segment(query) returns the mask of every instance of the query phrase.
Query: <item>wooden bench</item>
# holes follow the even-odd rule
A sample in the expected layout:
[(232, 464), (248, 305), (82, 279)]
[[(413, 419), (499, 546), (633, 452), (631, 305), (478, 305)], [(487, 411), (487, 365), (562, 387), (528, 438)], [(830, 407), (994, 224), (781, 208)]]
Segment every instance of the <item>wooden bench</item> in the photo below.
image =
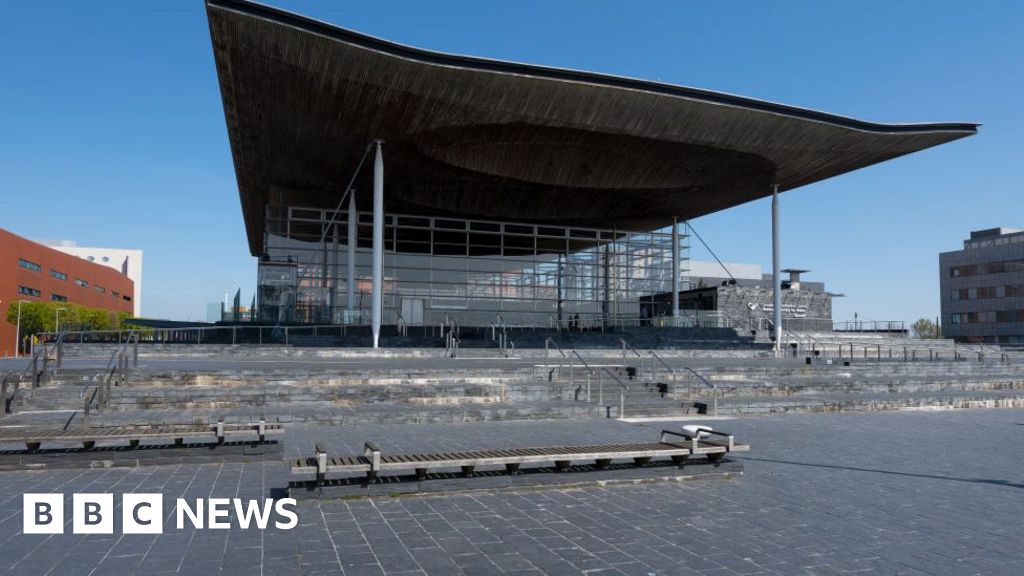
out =
[[(695, 454), (700, 447), (712, 447), (717, 446), (725, 449), (725, 452), (734, 452), (749, 451), (749, 445), (741, 444), (736, 443), (732, 434), (716, 431), (703, 426), (697, 434), (693, 434), (685, 430), (681, 432), (677, 432), (666, 430), (662, 430), (662, 439), (668, 434), (681, 436), (689, 442)], [(715, 458), (719, 459), (725, 454), (721, 452), (715, 452)], [(710, 438), (707, 436), (715, 436), (719, 438)]]
[(326, 445), (319, 443), (315, 444), (315, 455), (310, 458), (300, 458), (290, 461), (292, 474), (315, 474), (317, 483), (321, 484), (330, 476), (365, 472), (367, 483), (373, 483), (381, 471), (413, 470), (418, 480), (424, 480), (431, 469), (460, 468), (464, 476), (472, 476), (477, 467), (504, 465), (507, 474), (517, 474), (522, 464), (553, 464), (556, 471), (564, 471), (574, 462), (593, 462), (596, 468), (604, 470), (613, 460), (632, 459), (637, 466), (645, 466), (655, 458), (669, 458), (675, 463), (683, 466), (691, 455), (702, 455), (716, 465), (727, 452), (748, 450), (749, 446), (736, 443), (731, 435), (716, 432), (723, 440), (693, 437), (676, 431), (663, 430), (658, 443), (648, 443), (496, 449), (468, 451), (386, 455), (372, 442), (365, 442), (363, 455), (328, 456)]
[(228, 437), (236, 437), (256, 436), (260, 442), (265, 441), (266, 436), (283, 433), (283, 425), (270, 423), (261, 420), (254, 423), (226, 423), (222, 421), (208, 425), (186, 425), (118, 426), (95, 428), (63, 430), (17, 429), (0, 430), (0, 443), (24, 443), (28, 451), (37, 451), (45, 443), (81, 443), (86, 450), (93, 449), (98, 441), (128, 441), (130, 448), (137, 448), (141, 440), (163, 438), (173, 438), (176, 445), (183, 445), (185, 437), (214, 437), (219, 445), (224, 443)]

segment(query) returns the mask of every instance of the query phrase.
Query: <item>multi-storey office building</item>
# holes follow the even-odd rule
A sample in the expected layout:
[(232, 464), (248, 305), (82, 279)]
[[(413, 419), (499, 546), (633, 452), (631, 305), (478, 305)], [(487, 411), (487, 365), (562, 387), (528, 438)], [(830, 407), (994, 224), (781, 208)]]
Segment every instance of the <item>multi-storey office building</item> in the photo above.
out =
[(962, 250), (940, 253), (939, 258), (942, 324), (943, 336), (961, 341), (1012, 344), (1024, 344), (1024, 230), (1009, 228), (995, 228), (971, 232)]
[(130, 278), (117, 270), (67, 254), (0, 229), (0, 355), (14, 355), (17, 326), (7, 321), (8, 310), (19, 306), (19, 301), (32, 302), (65, 302), (117, 312), (132, 312), (134, 287)]
[(41, 241), (41, 243), (59, 251), (79, 257), (117, 270), (131, 279), (134, 285), (133, 300), (133, 314), (137, 317), (142, 316), (143, 258), (143, 251), (138, 249), (110, 248), (78, 246), (76, 242), (68, 240), (56, 240), (54, 241)]

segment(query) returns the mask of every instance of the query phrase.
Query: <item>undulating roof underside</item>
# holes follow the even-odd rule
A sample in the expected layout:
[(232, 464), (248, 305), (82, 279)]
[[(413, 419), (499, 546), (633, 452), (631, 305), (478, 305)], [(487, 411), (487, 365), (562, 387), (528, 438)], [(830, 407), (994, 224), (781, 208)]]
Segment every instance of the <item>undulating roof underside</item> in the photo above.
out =
[[(386, 211), (638, 230), (655, 229), (679, 219), (693, 218), (769, 195), (775, 182), (784, 191), (976, 133), (977, 124), (955, 123), (899, 125), (879, 124), (742, 97), (634, 79), (429, 52), (384, 41), (244, 0), (207, 0), (208, 17), (240, 195), (252, 254), (260, 255), (266, 204), (334, 207), (371, 140), (384, 139)], [(368, 209), (372, 170), (368, 160), (356, 183), (359, 209)]]

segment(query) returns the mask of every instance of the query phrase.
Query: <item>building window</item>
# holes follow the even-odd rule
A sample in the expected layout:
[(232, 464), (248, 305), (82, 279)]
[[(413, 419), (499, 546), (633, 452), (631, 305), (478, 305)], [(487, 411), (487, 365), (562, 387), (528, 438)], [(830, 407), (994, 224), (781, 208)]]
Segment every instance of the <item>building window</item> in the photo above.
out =
[(955, 289), (951, 291), (951, 297), (953, 301), (956, 301), (960, 300), (960, 291), (959, 289)]
[(131, 302), (132, 301), (132, 297), (127, 295), (123, 295), (123, 300), (127, 302)]
[(1024, 321), (1024, 310), (1006, 310), (996, 312), (995, 322), (1020, 322)]
[(97, 285), (94, 285), (94, 288), (96, 292), (101, 293), (105, 293), (105, 288), (101, 286)]
[(120, 293), (116, 291), (112, 291), (112, 297), (117, 298), (120, 296)]
[(19, 286), (19, 294), (36, 297), (39, 297), (41, 294), (40, 290), (31, 287)]
[(998, 274), (1012, 272), (1019, 272), (1024, 271), (1024, 260), (1008, 260), (1004, 261), (996, 261), (973, 265), (965, 265), (950, 268), (950, 277), (959, 277), (990, 274)]
[(74, 283), (79, 286), (85, 288), (89, 286), (88, 282), (78, 278), (75, 278)]
[(60, 280), (65, 281), (67, 280), (67, 276), (66, 274), (53, 269), (50, 269), (50, 275), (55, 278)]
[(23, 259), (18, 259), (19, 266), (24, 268), (36, 272), (41, 272), (41, 267), (39, 264)]
[(65, 296), (53, 293), (51, 295), (51, 299), (52, 301), (63, 302), (67, 302), (68, 298)]

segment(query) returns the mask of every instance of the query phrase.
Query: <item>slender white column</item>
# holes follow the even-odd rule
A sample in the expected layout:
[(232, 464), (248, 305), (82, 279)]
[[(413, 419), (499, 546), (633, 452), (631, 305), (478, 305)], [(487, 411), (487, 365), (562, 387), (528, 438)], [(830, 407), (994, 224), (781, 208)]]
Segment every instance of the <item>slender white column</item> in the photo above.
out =
[(679, 302), (680, 282), (680, 259), (678, 223), (676, 218), (673, 219), (672, 238), (672, 313), (673, 318), (680, 318)]
[(371, 320), (373, 339), (373, 347), (378, 349), (382, 315), (383, 263), (383, 233), (384, 229), (383, 182), (383, 172), (384, 168), (381, 147), (382, 141), (378, 140), (376, 144), (373, 187), (373, 233), (372, 256), (372, 279)]
[(782, 340), (782, 311), (780, 259), (780, 229), (778, 195), (778, 184), (773, 186), (772, 203), (772, 254), (773, 276), (773, 321), (775, 337), (775, 351), (777, 355), (781, 352)]
[(357, 228), (358, 224), (356, 211), (355, 190), (351, 190), (350, 193), (348, 211), (347, 249), (348, 253), (347, 262), (347, 317), (346, 322), (352, 322), (353, 315), (355, 304), (356, 282), (356, 258)]
[(340, 253), (339, 248), (340, 238), (337, 223), (332, 224), (333, 231), (331, 255), (331, 270), (329, 316), (329, 323), (336, 323), (338, 314), (337, 312), (338, 304), (338, 284), (340, 277), (339, 271), (340, 265)]

